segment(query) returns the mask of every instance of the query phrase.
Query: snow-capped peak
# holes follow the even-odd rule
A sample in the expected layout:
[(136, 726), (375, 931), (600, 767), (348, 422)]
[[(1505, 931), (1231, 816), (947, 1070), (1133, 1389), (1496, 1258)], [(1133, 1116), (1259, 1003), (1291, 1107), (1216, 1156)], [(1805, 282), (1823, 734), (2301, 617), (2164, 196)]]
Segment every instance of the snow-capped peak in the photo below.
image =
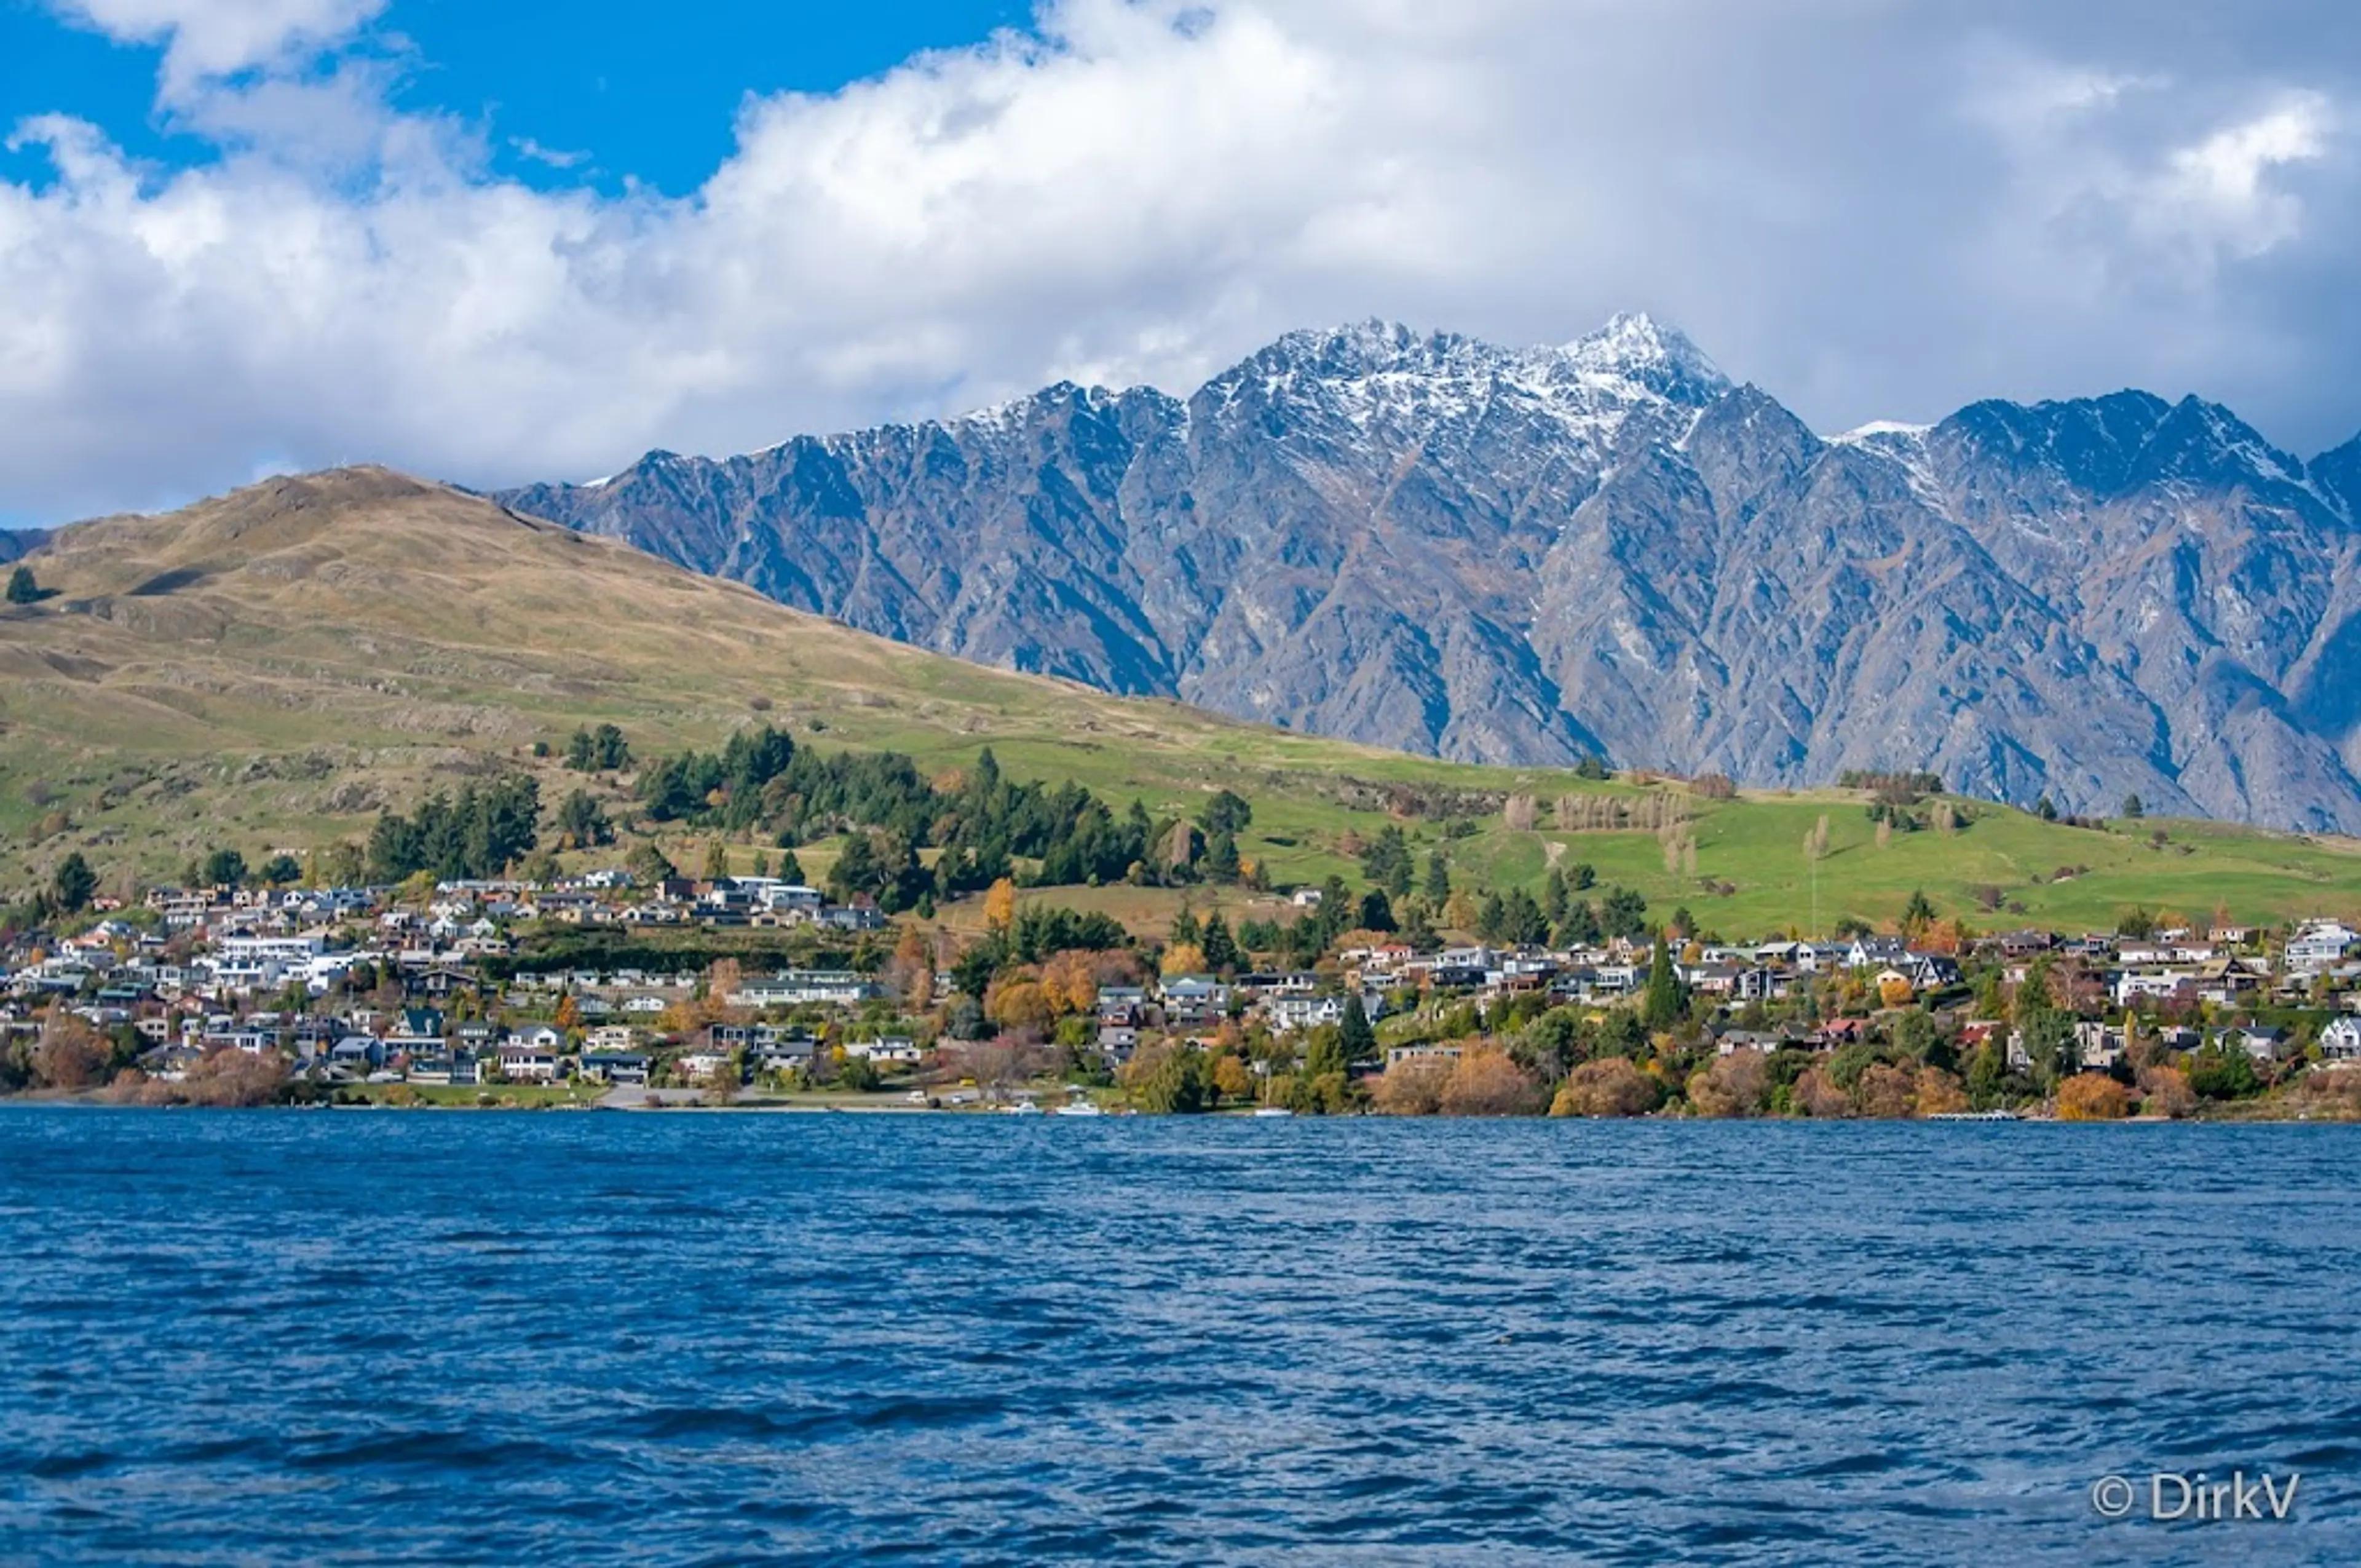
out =
[(1719, 367), (1679, 330), (1657, 322), (1645, 312), (1617, 313), (1604, 327), (1565, 346), (1564, 352), (1585, 372), (1638, 383), (1657, 393), (1686, 400), (1717, 395), (1731, 385)]

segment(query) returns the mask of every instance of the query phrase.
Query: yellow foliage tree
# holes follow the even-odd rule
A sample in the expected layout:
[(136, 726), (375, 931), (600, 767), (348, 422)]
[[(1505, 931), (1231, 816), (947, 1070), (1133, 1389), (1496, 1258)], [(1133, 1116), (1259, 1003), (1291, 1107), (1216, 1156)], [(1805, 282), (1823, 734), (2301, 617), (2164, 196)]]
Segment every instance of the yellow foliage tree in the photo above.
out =
[(1899, 1008), (1908, 1006), (1916, 994), (1908, 981), (1897, 976), (1883, 979), (1879, 985), (1879, 995), (1882, 1005), (1887, 1008)]
[(2083, 1073), (2068, 1080), (2059, 1087), (2057, 1099), (2059, 1119), (2080, 1122), (2122, 1119), (2129, 1114), (2131, 1091), (2110, 1077), (2097, 1073)]
[(994, 882), (985, 894), (984, 916), (987, 926), (994, 930), (1005, 930), (1013, 925), (1016, 909), (1016, 886), (1011, 879), (1004, 877)]
[(1213, 1067), (1213, 1087), (1224, 1100), (1240, 1101), (1247, 1097), (1252, 1091), (1252, 1080), (1246, 1064), (1235, 1055), (1224, 1054), (1216, 1058)]
[(1160, 966), (1162, 974), (1172, 976), (1203, 972), (1207, 967), (1202, 948), (1194, 944), (1181, 943), (1169, 947), (1164, 952)]

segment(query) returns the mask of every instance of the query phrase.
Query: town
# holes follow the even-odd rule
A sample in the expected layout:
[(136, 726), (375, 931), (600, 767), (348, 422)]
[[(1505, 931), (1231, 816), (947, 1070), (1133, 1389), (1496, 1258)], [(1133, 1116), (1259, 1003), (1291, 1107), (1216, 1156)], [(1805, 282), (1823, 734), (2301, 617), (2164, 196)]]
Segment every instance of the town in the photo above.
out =
[(1900, 930), (1733, 943), (1697, 933), (1686, 910), (1654, 923), (1623, 894), (1611, 936), (1554, 870), (1546, 900), (1488, 897), (1476, 924), (1500, 937), (1457, 941), (1399, 929), (1382, 895), (1356, 897), (1342, 881), (1276, 893), (1293, 922), (1246, 922), (1185, 905), (1169, 934), (1148, 941), (1105, 916), (1019, 902), (1006, 878), (983, 895), (984, 928), (971, 936), (774, 876), (636, 879), (612, 868), (548, 882), (414, 879), (402, 886), (312, 888), (247, 879), (149, 890), (135, 903), (67, 887), (81, 914), (16, 936), (0, 958), (0, 1089), (150, 1104), (864, 1106), (1032, 1113), (1179, 1112), (1907, 1116), (2346, 1115), (2361, 1113), (2361, 932), (2336, 921), (2164, 927), (2137, 912), (2114, 932), (1974, 931), (1918, 898)]

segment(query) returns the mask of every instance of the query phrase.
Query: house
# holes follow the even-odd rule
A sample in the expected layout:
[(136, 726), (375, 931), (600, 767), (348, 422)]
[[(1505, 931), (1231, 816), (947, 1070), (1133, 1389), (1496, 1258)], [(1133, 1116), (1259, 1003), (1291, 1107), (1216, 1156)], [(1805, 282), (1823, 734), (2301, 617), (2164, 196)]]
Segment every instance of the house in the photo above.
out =
[(1432, 1042), (1392, 1047), (1386, 1052), (1386, 1066), (1389, 1069), (1405, 1062), (1434, 1060), (1455, 1064), (1466, 1048), (1459, 1043)]
[[(1263, 1014), (1273, 1034), (1285, 1034), (1306, 1028), (1341, 1025), (1345, 1015), (1348, 999), (1341, 994), (1317, 997), (1283, 996), (1272, 998), (1264, 1003)], [(1363, 993), (1361, 999), (1365, 1018), (1373, 1022), (1383, 1013), (1383, 995), (1371, 992)]]
[(2361, 940), (2361, 935), (2334, 920), (2307, 922), (2289, 942), (2285, 955), (2290, 970), (2313, 972), (2334, 966)]
[(2320, 1041), (2323, 1056), (2330, 1061), (2361, 1061), (2361, 1018), (2347, 1014), (2333, 1021), (2323, 1031)]
[(1164, 981), (1160, 991), (1166, 1021), (1180, 1024), (1197, 1024), (1213, 1022), (1226, 1016), (1230, 1003), (1230, 989), (1208, 975), (1176, 976)]
[(586, 1053), (580, 1059), (581, 1076), (589, 1080), (607, 1083), (644, 1085), (648, 1081), (649, 1059), (644, 1053)]
[(2223, 1051), (2240, 1048), (2256, 1060), (2268, 1062), (2278, 1059), (2286, 1050), (2288, 1042), (2284, 1032), (2277, 1028), (2251, 1025), (2224, 1030), (2216, 1039)]
[(910, 1037), (895, 1036), (869, 1041), (851, 1042), (845, 1047), (848, 1056), (864, 1058), (880, 1067), (894, 1066), (916, 1067), (923, 1060), (924, 1053)]
[(502, 1078), (518, 1082), (552, 1082), (559, 1076), (559, 1058), (555, 1053), (511, 1043), (502, 1047), (498, 1055)]

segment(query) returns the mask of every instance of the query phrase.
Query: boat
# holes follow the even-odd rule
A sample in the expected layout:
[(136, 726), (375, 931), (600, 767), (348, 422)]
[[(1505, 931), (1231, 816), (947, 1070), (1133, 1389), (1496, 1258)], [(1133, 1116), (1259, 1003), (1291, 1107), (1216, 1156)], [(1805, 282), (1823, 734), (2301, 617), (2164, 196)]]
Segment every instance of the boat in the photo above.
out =
[(1291, 1118), (1295, 1113), (1290, 1109), (1279, 1107), (1262, 1107), (1255, 1110), (1251, 1114), (1257, 1118)]
[(1102, 1107), (1093, 1102), (1077, 1100), (1060, 1106), (1052, 1113), (1061, 1116), (1102, 1116), (1105, 1113)]
[(1002, 1108), (1002, 1113), (1019, 1115), (1041, 1115), (1043, 1112), (1038, 1104), (1027, 1101), (1016, 1104)]

